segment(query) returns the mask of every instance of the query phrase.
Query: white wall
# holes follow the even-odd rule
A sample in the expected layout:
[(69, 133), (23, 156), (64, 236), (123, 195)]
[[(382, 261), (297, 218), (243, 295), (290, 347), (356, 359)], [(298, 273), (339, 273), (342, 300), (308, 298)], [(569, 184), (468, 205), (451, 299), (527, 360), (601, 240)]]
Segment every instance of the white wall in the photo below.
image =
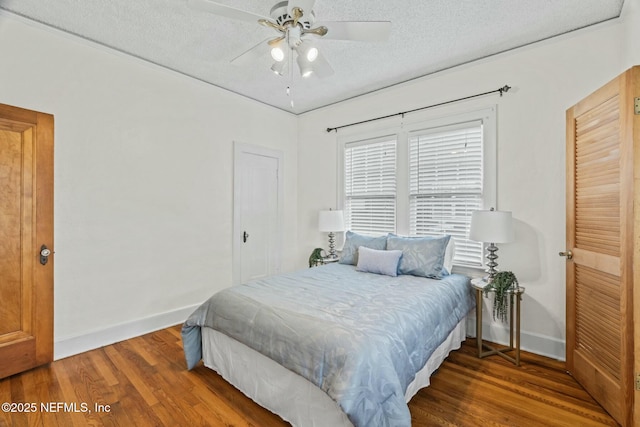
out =
[[(292, 226), (286, 234), (296, 242), (297, 204), (297, 117), (231, 93), (2, 12), (0, 16), (0, 102), (53, 114), (55, 118), (55, 313), (54, 334), (56, 359), (61, 357), (183, 321), (195, 305), (231, 283), (231, 258), (233, 140), (284, 151), (285, 223)], [(283, 270), (291, 270), (298, 259), (294, 243), (285, 245)]]
[(625, 36), (624, 48), (626, 64), (625, 65), (625, 69), (629, 68), (633, 66), (640, 65), (640, 48), (637, 43), (640, 39), (640, 0), (625, 0), (623, 11), (623, 19), (626, 33)]
[[(498, 105), (498, 209), (512, 211), (516, 222), (516, 242), (499, 246), (499, 269), (514, 271), (526, 289), (523, 301), (522, 348), (564, 359), (565, 321), (565, 260), (557, 255), (565, 246), (565, 110), (624, 70), (626, 57), (624, 39), (631, 33), (624, 22), (637, 22), (637, 16), (610, 22), (479, 61), (321, 109), (301, 116), (299, 127), (299, 250), (301, 258), (317, 246), (326, 246), (326, 236), (317, 231), (317, 211), (336, 206), (336, 133), (326, 133), (326, 128), (395, 113), (495, 89), (507, 84), (514, 89), (501, 98), (496, 95), (406, 117), (405, 122), (491, 104)], [(502, 324), (490, 323), (489, 338), (502, 341), (507, 337)], [(360, 127), (361, 131), (397, 124), (398, 118)], [(338, 132), (358, 132), (358, 127)], [(637, 45), (628, 49), (637, 52)]]

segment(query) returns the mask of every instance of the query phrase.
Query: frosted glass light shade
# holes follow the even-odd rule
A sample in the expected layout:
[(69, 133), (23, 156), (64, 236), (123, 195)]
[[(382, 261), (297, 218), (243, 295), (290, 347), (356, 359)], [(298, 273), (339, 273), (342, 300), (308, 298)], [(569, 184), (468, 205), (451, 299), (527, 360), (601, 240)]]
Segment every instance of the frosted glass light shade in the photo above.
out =
[(345, 228), (343, 210), (330, 210), (328, 211), (319, 211), (319, 225), (318, 227), (320, 232), (339, 232), (344, 231)]
[(480, 242), (499, 243), (507, 243), (514, 240), (514, 235), (512, 213), (508, 211), (481, 210), (472, 212), (469, 239)]
[(309, 77), (313, 72), (313, 68), (311, 67), (311, 63), (304, 57), (300, 55), (298, 55), (296, 59), (296, 61), (299, 67), (302, 77)]
[(278, 46), (272, 48), (270, 52), (273, 59), (278, 62), (282, 62), (284, 60), (285, 54), (282, 48)]

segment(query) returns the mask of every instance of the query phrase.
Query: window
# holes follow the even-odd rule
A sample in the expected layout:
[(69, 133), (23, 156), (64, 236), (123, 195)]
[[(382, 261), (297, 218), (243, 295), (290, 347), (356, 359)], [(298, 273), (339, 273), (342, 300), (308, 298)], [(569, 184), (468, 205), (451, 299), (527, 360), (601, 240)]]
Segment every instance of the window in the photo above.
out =
[(482, 209), (483, 184), (482, 155), (482, 122), (470, 122), (450, 127), (414, 132), (409, 135), (409, 231), (411, 236), (438, 236), (449, 234), (455, 239), (456, 247), (455, 263), (466, 265), (482, 266), (482, 244), (468, 239), (471, 215), (472, 211)]
[(344, 204), (345, 216), (347, 229), (363, 234), (378, 235), (396, 231), (396, 141), (395, 136), (391, 138), (376, 139), (346, 144), (344, 151)]
[(477, 111), (406, 125), (402, 128), (394, 129), (391, 136), (383, 137), (372, 134), (366, 139), (355, 137), (341, 139), (343, 151), (340, 181), (344, 190), (340, 201), (344, 209), (348, 229), (362, 234), (379, 235), (391, 232), (412, 236), (440, 236), (449, 233), (455, 241), (456, 249), (454, 264), (458, 266), (483, 267), (483, 244), (468, 239), (472, 211), (496, 206), (495, 139), (495, 107)]

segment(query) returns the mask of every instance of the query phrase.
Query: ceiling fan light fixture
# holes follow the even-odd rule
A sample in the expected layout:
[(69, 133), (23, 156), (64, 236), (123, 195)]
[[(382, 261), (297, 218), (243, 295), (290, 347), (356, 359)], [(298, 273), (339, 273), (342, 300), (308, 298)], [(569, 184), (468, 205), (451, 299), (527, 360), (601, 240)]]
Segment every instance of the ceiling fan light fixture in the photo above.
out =
[(318, 49), (314, 47), (312, 47), (307, 51), (306, 55), (306, 59), (310, 62), (314, 62), (317, 59), (318, 55)]
[(276, 61), (271, 67), (271, 69), (276, 75), (283, 76), (285, 73), (285, 68), (287, 64), (283, 61), (280, 62)]
[(318, 58), (319, 52), (317, 48), (313, 44), (307, 40), (300, 43), (296, 48), (298, 55), (304, 57), (306, 61), (310, 62), (314, 62)]
[(278, 62), (283, 62), (285, 55), (284, 51), (281, 47), (277, 46), (276, 46), (271, 49), (271, 55), (274, 60)]
[(298, 64), (302, 77), (305, 78), (309, 77), (313, 72), (313, 70), (311, 66), (311, 64), (304, 56), (300, 55), (298, 55), (296, 60)]

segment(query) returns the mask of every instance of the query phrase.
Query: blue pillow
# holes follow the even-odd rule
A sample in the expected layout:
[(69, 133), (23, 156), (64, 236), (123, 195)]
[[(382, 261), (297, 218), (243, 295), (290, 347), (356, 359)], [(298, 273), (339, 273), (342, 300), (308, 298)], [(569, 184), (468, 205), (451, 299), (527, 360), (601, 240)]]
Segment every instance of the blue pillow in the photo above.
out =
[(349, 231), (347, 231), (345, 237), (345, 241), (339, 262), (342, 264), (357, 265), (358, 257), (358, 248), (362, 246), (373, 249), (382, 250), (386, 249), (387, 240), (387, 236), (374, 237), (366, 236)]
[(377, 250), (361, 246), (358, 250), (358, 261), (356, 269), (358, 271), (387, 275), (388, 276), (396, 277), (397, 275), (399, 261), (402, 255), (402, 251), (398, 250)]
[(387, 250), (401, 250), (403, 255), (400, 261), (398, 270), (400, 274), (440, 279), (448, 273), (443, 265), (445, 257), (446, 248), (451, 236), (447, 235), (443, 237), (436, 238), (432, 237), (402, 237), (389, 235), (387, 239)]

